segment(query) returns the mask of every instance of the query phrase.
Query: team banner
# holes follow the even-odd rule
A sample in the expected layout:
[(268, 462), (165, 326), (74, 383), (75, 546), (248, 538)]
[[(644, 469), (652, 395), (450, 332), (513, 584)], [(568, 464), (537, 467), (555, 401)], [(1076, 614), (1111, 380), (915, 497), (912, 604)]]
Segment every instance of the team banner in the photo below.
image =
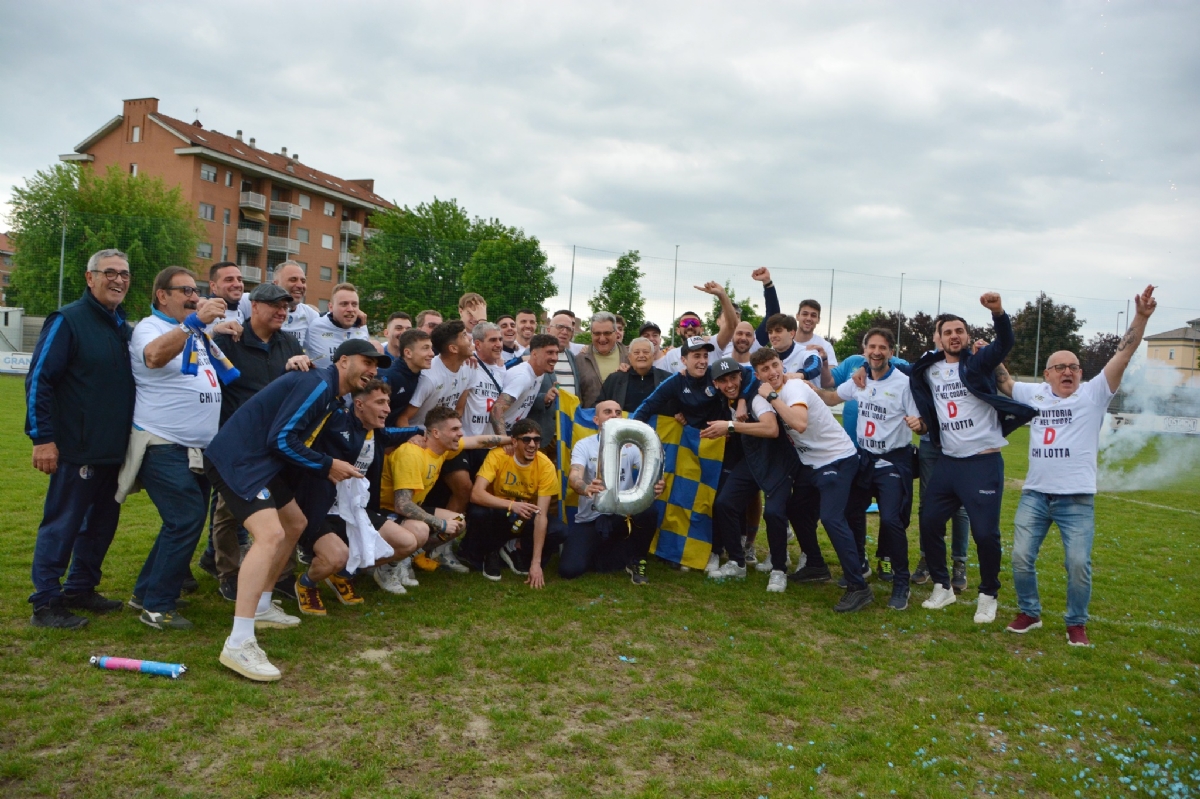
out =
[[(704, 568), (711, 553), (712, 539), (712, 512), (723, 461), (725, 439), (700, 439), (699, 430), (681, 425), (672, 417), (657, 416), (654, 427), (664, 447), (664, 494), (655, 504), (658, 515), (658, 531), (651, 546), (651, 552), (664, 559), (697, 569)], [(559, 390), (557, 400), (558, 456), (561, 486), (560, 514), (565, 524), (573, 521), (578, 505), (578, 496), (567, 484), (572, 446), (577, 442), (598, 432), (594, 419), (594, 410), (580, 408), (578, 396)]]

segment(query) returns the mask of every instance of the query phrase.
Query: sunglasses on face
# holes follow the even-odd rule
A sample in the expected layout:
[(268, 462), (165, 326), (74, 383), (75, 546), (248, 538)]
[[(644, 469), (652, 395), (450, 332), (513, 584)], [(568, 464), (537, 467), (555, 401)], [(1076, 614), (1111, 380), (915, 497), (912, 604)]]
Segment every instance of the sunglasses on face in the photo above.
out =
[(517, 438), (517, 440), (527, 445), (534, 444), (539, 444), (542, 439), (540, 436), (524, 436)]
[(700, 327), (702, 323), (698, 320), (690, 318), (679, 321), (679, 327), (685, 328)]

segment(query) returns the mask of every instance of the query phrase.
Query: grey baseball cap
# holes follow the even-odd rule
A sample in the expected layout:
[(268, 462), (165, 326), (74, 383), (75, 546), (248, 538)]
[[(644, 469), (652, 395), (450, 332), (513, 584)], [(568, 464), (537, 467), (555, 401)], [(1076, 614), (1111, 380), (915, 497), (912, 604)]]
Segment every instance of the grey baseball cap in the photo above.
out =
[(714, 380), (729, 374), (739, 373), (743, 367), (735, 361), (732, 357), (722, 357), (712, 364), (709, 369), (710, 377)]

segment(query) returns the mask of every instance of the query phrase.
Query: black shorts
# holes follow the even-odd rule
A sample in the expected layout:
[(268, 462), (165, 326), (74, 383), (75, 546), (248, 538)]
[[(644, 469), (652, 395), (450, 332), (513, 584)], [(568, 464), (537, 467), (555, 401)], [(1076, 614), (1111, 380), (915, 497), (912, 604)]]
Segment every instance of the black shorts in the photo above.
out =
[(236, 494), (225, 482), (211, 461), (205, 458), (206, 475), (214, 488), (224, 500), (226, 508), (241, 525), (253, 514), (265, 509), (279, 510), (292, 501), (295, 495), (294, 488), (285, 470), (276, 475), (263, 490), (251, 500), (244, 499)]
[(442, 467), (437, 480), (430, 490), (425, 502), (435, 507), (446, 507), (452, 495), (451, 489), (445, 479), (446, 475), (455, 472), (466, 471), (472, 484), (490, 450), (484, 449), (465, 450), (454, 457), (445, 461)]
[[(307, 557), (306, 561), (311, 562), (314, 555), (314, 547), (316, 542), (326, 535), (331, 534), (335, 535), (348, 545), (348, 540), (345, 522), (339, 515), (326, 515), (320, 525), (310, 527), (301, 537), (298, 543)], [(376, 530), (380, 530), (387, 521), (396, 514), (387, 514), (370, 510), (366, 512)]]

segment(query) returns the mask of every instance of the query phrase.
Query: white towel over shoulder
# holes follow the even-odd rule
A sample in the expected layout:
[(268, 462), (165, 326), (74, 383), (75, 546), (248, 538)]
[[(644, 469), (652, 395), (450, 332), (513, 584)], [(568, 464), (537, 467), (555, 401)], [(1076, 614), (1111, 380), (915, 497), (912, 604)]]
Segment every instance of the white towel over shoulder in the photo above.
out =
[(394, 549), (382, 538), (374, 527), (365, 509), (369, 499), (369, 481), (365, 478), (351, 478), (337, 484), (337, 513), (345, 522), (349, 548), (349, 558), (345, 569), (352, 574), (362, 568), (373, 566), (378, 559), (393, 556)]

